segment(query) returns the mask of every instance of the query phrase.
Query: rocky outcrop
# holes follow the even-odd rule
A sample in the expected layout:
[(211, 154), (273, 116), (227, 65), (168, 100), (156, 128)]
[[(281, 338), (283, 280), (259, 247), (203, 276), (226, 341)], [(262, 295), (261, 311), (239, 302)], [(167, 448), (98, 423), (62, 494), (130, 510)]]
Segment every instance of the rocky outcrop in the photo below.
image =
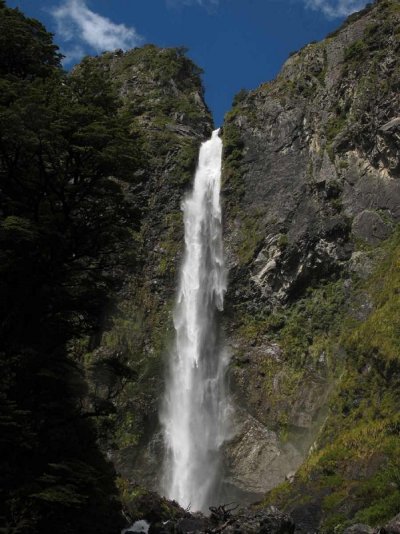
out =
[[(399, 81), (398, 40), (391, 35), (397, 22), (383, 1), (321, 43), (311, 44), (289, 58), (276, 80), (262, 85), (242, 98), (228, 115), (224, 126), (227, 148), (225, 164), (226, 229), (230, 264), (230, 296), (233, 303), (246, 301), (250, 309), (273, 307), (296, 298), (315, 280), (343, 271), (351, 257), (357, 238), (373, 243), (385, 239), (400, 216), (399, 153), (398, 85)], [(232, 151), (231, 143), (237, 143), (236, 152)]]
[(241, 501), (253, 501), (261, 499), (265, 493), (278, 485), (282, 480), (282, 473), (286, 473), (289, 477), (300, 465), (303, 458), (302, 454), (290, 443), (281, 443), (277, 432), (270, 430), (247, 412), (238, 408), (233, 418), (233, 423), (235, 430), (235, 436), (228, 442), (224, 448), (225, 474), (225, 483), (236, 492), (236, 498)]

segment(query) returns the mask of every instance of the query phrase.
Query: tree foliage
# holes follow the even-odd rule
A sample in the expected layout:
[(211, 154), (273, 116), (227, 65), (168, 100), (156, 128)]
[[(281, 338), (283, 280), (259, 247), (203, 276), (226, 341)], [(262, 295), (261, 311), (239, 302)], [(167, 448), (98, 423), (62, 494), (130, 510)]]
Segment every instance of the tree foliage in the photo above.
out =
[(0, 76), (11, 75), (24, 79), (31, 79), (37, 76), (45, 76), (51, 74), (55, 68), (59, 67), (60, 61), (62, 57), (58, 51), (58, 47), (52, 42), (52, 34), (48, 33), (42, 24), (38, 21), (34, 19), (28, 19), (17, 9), (8, 9), (3, 1), (0, 4)]
[(0, 532), (108, 533), (117, 530), (120, 519), (112, 470), (97, 449), (94, 430), (81, 410), (86, 387), (77, 364), (68, 357), (67, 345), (80, 336), (92, 334), (98, 328), (102, 312), (116, 286), (115, 267), (123, 262), (130, 237), (129, 229), (137, 223), (137, 212), (126, 204), (123, 188), (131, 182), (140, 157), (139, 139), (131, 130), (128, 117), (120, 111), (119, 101), (106, 75), (85, 62), (71, 75), (66, 75), (60, 68), (60, 55), (50, 35), (39, 22), (25, 17), (19, 10), (7, 8), (0, 0), (0, 414)]

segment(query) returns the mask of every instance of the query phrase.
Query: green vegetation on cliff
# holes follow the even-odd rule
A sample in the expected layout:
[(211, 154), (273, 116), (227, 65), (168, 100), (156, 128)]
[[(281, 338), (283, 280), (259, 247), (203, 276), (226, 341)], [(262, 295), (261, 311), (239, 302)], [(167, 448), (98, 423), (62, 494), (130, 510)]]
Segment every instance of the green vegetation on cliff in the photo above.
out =
[[(383, 524), (397, 513), (400, 507), (400, 439), (399, 399), (400, 371), (399, 349), (400, 345), (400, 297), (400, 234), (398, 230), (394, 236), (374, 253), (380, 258), (383, 253), (383, 259), (370, 277), (358, 284), (352, 296), (350, 308), (332, 339), (336, 346), (336, 354), (340, 349), (345, 353), (342, 362), (336, 371), (337, 378), (334, 392), (329, 403), (329, 412), (310, 455), (298, 472), (293, 483), (279, 487), (268, 496), (266, 502), (273, 502), (290, 511), (304, 503), (305, 508), (316, 504), (321, 510), (321, 532), (342, 532), (346, 526), (355, 523), (365, 523), (372, 526)], [(371, 311), (364, 317), (359, 317), (357, 309), (368, 304)]]

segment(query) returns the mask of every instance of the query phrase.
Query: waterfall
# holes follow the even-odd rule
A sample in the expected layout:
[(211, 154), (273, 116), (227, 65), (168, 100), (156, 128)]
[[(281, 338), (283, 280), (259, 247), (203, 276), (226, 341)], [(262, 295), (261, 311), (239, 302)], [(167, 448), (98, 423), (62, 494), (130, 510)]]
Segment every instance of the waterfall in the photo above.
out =
[(169, 372), (161, 417), (164, 433), (166, 452), (164, 464), (163, 489), (167, 497), (176, 500), (184, 507), (190, 506), (193, 511), (207, 511), (210, 504), (215, 504), (218, 498), (220, 467), (219, 451), (227, 430), (227, 412), (228, 406), (224, 389), (224, 377), (227, 364), (227, 357), (220, 345), (217, 316), (217, 310), (222, 311), (226, 284), (223, 254), (220, 195), (222, 143), (217, 129), (210, 139), (201, 145), (198, 166), (195, 176), (193, 190), (183, 203), (185, 238), (185, 253), (180, 272), (179, 288), (174, 312), (175, 344), (170, 356)]

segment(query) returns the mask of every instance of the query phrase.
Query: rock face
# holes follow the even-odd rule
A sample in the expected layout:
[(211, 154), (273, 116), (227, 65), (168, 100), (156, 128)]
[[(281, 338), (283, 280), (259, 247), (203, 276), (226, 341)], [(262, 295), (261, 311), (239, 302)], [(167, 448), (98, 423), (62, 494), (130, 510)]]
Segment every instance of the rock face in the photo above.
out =
[(286, 475), (297, 470), (303, 459), (303, 455), (290, 443), (282, 443), (276, 431), (270, 430), (256, 418), (243, 409), (237, 408), (233, 420), (233, 426), (235, 430), (235, 436), (224, 446), (225, 474), (225, 482), (228, 487), (228, 494), (230, 498), (234, 497), (240, 502), (251, 502), (261, 499), (265, 493), (278, 485), (282, 480), (282, 472)]
[[(333, 460), (334, 468), (317, 463), (331, 453), (328, 444), (341, 439), (340, 417), (353, 419), (353, 428), (370, 415), (356, 414), (362, 404), (369, 405), (374, 394), (391, 395), (398, 376), (397, 358), (385, 385), (374, 392), (355, 393), (368, 374), (375, 376), (386, 357), (382, 343), (378, 347), (371, 331), (367, 334), (370, 344), (362, 349), (349, 325), (370, 323), (383, 304), (371, 289), (381, 275), (372, 275), (397, 248), (388, 249), (385, 241), (392, 235), (400, 219), (399, 97), (400, 77), (400, 7), (398, 2), (381, 0), (349, 18), (341, 28), (321, 42), (308, 45), (288, 59), (276, 80), (237, 96), (223, 126), (224, 150), (225, 243), (230, 272), (225, 325), (232, 354), (231, 383), (235, 402), (243, 408), (236, 435), (226, 449), (228, 479), (237, 487), (258, 490), (282, 482), (307, 459), (298, 477), (286, 482), (277, 501), (310, 529), (332, 528), (335, 513), (337, 522), (364, 517), (360, 509), (366, 506), (367, 498), (352, 497), (350, 470), (360, 480), (372, 479), (392, 457), (387, 448), (378, 456), (358, 462)], [(397, 503), (389, 511), (365, 512), (372, 524), (394, 513)], [(344, 477), (334, 492), (325, 477), (333, 476)], [(387, 310), (386, 323), (395, 325), (397, 319)], [(298, 506), (308, 491), (317, 496)], [(354, 377), (354, 383), (345, 385), (343, 374)], [(393, 420), (397, 404), (393, 403), (388, 413)], [(339, 440), (332, 450), (340, 457)], [(312, 490), (311, 476), (318, 480)], [(400, 498), (394, 489), (393, 503)], [(267, 501), (274, 503), (274, 491)]]
[[(344, 270), (354, 250), (354, 241), (358, 239), (374, 244), (386, 238), (400, 217), (399, 153), (398, 42), (390, 33), (395, 24), (383, 2), (379, 2), (376, 6), (321, 43), (311, 44), (289, 58), (276, 80), (265, 84), (242, 98), (228, 115), (224, 128), (227, 145), (225, 179), (227, 241), (231, 267), (230, 292), (232, 303), (246, 301), (250, 310), (256, 311), (257, 306), (272, 307), (296, 298), (312, 281)], [(236, 151), (231, 147), (236, 142)]]

